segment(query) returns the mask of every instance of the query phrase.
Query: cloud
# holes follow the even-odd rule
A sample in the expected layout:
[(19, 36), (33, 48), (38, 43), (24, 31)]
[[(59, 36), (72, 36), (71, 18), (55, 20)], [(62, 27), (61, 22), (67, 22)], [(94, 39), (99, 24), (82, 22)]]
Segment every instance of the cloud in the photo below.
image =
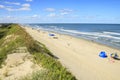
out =
[(57, 16), (56, 13), (51, 13), (46, 16), (50, 17), (56, 17)]
[(9, 16), (2, 16), (0, 19), (0, 23), (13, 23), (17, 21), (17, 18), (13, 16), (7, 15)]
[(3, 3), (8, 4), (10, 4), (10, 6), (2, 5), (0, 5), (0, 9), (4, 9), (8, 11), (26, 11), (31, 10), (30, 6), (32, 6), (28, 3), (26, 3), (22, 4), (18, 2), (10, 2), (6, 1)]
[(59, 14), (64, 15), (70, 14), (67, 12), (62, 12)]
[(6, 10), (11, 11), (27, 11), (31, 9), (27, 7), (22, 7), (20, 8), (15, 9), (13, 8), (6, 8)]
[(17, 11), (27, 11), (32, 10), (28, 7), (23, 7), (21, 8), (15, 10)]
[(61, 15), (66, 15), (71, 13), (72, 12), (74, 11), (70, 9), (62, 9), (60, 10), (61, 14), (60, 12)]
[(22, 7), (16, 10), (19, 10), (17, 11), (22, 10), (32, 10), (30, 8), (30, 4), (26, 3), (27, 4), (22, 4)]
[[(62, 18), (60, 17), (70, 16), (69, 14), (73, 12), (73, 10), (71, 9), (63, 9), (57, 10), (54, 8), (46, 8), (45, 11), (51, 12), (46, 16), (49, 17), (59, 17)], [(64, 16), (64, 15), (65, 15), (66, 16)]]
[(74, 17), (72, 13), (72, 15), (70, 14), (74, 11), (71, 9), (64, 9), (56, 10), (56, 12), (54, 8), (46, 8), (46, 12), (47, 11), (51, 12), (47, 15), (45, 16), (50, 17), (54, 18), (52, 17), (56, 18), (54, 17), (58, 18), (61, 18)]
[(8, 7), (4, 8), (9, 11), (15, 11), (17, 10), (9, 7), (7, 8)]
[(11, 16), (7, 16), (6, 18), (11, 18)]
[(25, 0), (28, 2), (32, 2), (34, 0)]
[(0, 5), (0, 8), (4, 9), (8, 11), (26, 11), (31, 10), (30, 7), (31, 5), (27, 3), (19, 5), (21, 7), (19, 8), (13, 8), (13, 6), (8, 6)]
[(4, 5), (0, 5), (0, 8), (5, 8), (5, 6)]
[(38, 18), (40, 16), (36, 14), (35, 14), (31, 17), (34, 18)]
[(55, 10), (54, 8), (46, 8), (45, 11), (52, 12), (56, 11)]
[(30, 7), (30, 4), (26, 3), (27, 4), (22, 4), (23, 7)]
[(12, 16), (7, 16), (4, 18), (8, 18), (7, 19), (9, 18), (14, 19), (16, 18)]
[(20, 5), (20, 3), (18, 2), (10, 2), (6, 1), (5, 3), (7, 4), (16, 5)]
[(9, 11), (12, 10), (11, 6), (8, 6), (0, 5), (0, 8), (5, 9)]
[(73, 10), (69, 9), (61, 9), (60, 12), (73, 12)]

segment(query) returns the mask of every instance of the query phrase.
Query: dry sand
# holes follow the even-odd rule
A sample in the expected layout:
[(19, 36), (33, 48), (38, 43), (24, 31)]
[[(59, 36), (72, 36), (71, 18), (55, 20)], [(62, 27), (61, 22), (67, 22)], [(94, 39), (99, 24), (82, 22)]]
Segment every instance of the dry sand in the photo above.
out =
[(43, 69), (43, 68), (33, 62), (33, 57), (30, 53), (29, 55), (29, 52), (25, 52), (27, 53), (14, 53), (7, 55), (7, 59), (5, 61), (3, 66), (0, 70), (0, 76), (1, 80), (17, 80), (21, 78), (22, 77), (29, 75), (33, 74), (32, 73)]
[[(71, 71), (73, 75), (75, 75), (78, 80), (120, 80), (120, 62), (119, 60), (115, 60), (109, 57), (110, 53), (118, 52), (116, 53), (120, 54), (120, 50), (115, 49), (104, 45), (98, 44), (94, 42), (81, 39), (75, 38), (70, 36), (58, 34), (55, 33), (56, 37), (57, 38), (50, 37), (49, 34), (51, 32), (40, 31), (27, 27), (25, 27), (26, 31), (36, 40), (46, 45), (46, 46), (54, 55), (58, 57), (60, 62), (67, 68)], [(101, 58), (98, 56), (101, 51), (103, 51), (107, 52), (108, 57), (106, 58)]]

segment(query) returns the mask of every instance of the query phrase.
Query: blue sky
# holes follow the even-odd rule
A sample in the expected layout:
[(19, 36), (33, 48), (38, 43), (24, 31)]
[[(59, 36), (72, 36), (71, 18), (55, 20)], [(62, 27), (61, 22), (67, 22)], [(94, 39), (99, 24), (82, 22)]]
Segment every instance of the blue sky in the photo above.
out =
[(7, 23), (11, 22), (22, 23), (120, 23), (120, 0), (0, 0), (0, 23)]

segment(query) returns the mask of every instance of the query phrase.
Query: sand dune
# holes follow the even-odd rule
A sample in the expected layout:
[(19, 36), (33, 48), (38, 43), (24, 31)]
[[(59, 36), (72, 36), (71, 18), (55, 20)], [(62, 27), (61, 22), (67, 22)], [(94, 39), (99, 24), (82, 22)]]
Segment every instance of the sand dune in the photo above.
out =
[(1, 80), (18, 80), (22, 77), (23, 77), (27, 75), (31, 75), (33, 72), (38, 71), (43, 69), (43, 68), (33, 62), (33, 56), (28, 52), (24, 53), (15, 53), (9, 54), (7, 55), (7, 59), (6, 59), (4, 64), (2, 68), (0, 70), (0, 76)]
[[(120, 62), (119, 60), (115, 60), (109, 57), (110, 53), (115, 52), (119, 54), (120, 54), (120, 50), (115, 49), (107, 46), (103, 45), (90, 41), (84, 40), (85, 39), (80, 39), (65, 35), (55, 33), (56, 37), (57, 38), (47, 35), (51, 32), (40, 31), (27, 27), (25, 27), (26, 31), (36, 40), (46, 45), (49, 50), (56, 56), (60, 59), (57, 59), (69, 70), (75, 75), (78, 80), (120, 80), (120, 75), (119, 77), (120, 71)], [(101, 50), (107, 52), (108, 57), (103, 59), (98, 56)]]

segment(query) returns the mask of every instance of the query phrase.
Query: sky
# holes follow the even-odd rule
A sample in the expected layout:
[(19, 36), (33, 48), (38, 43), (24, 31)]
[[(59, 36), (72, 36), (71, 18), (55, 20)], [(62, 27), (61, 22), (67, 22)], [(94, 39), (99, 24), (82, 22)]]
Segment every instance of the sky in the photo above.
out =
[(120, 0), (0, 0), (0, 23), (116, 23), (120, 24)]

